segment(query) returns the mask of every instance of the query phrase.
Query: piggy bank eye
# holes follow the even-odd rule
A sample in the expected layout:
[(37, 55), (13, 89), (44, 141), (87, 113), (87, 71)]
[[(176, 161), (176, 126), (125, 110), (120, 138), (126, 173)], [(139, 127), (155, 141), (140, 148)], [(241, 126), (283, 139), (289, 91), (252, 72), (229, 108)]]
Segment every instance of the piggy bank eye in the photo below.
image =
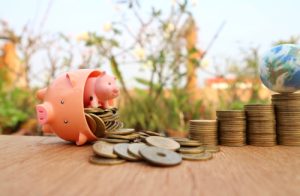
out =
[(111, 85), (111, 82), (109, 82), (108, 85)]

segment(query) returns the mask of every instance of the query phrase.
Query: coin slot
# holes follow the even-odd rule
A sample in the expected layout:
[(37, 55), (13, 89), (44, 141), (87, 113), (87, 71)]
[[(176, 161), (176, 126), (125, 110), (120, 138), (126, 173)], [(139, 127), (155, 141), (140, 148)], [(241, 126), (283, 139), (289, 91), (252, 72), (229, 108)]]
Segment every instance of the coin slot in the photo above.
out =
[(167, 155), (166, 154), (161, 152), (157, 152), (157, 155), (162, 157), (166, 157)]

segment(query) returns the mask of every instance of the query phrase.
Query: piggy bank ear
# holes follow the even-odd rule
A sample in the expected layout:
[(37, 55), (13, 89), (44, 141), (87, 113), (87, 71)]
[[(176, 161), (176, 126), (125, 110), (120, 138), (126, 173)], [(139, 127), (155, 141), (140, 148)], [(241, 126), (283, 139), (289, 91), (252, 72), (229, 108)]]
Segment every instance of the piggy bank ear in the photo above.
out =
[(75, 84), (75, 82), (71, 74), (69, 73), (67, 73), (66, 76), (66, 78), (71, 87), (73, 87)]
[(101, 74), (97, 77), (101, 77), (105, 75), (106, 75), (106, 71), (105, 71), (101, 72)]

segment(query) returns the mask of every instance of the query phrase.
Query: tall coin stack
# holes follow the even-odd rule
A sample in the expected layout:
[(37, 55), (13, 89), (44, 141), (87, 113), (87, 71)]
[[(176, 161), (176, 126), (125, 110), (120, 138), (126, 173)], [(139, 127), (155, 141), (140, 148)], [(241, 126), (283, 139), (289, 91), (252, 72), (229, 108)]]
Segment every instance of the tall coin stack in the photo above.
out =
[(207, 146), (213, 146), (218, 145), (217, 132), (217, 121), (215, 120), (190, 120), (189, 123), (189, 129), (190, 139), (199, 141), (200, 142), (204, 145)]
[(275, 107), (276, 115), (277, 131), (277, 135), (278, 143), (282, 145), (295, 146), (300, 146), (300, 93), (287, 93), (285, 94), (276, 94), (272, 95), (272, 102)]
[(246, 143), (246, 127), (245, 112), (242, 110), (226, 110), (222, 111), (217, 111), (217, 117), (219, 128), (219, 142), (221, 145), (228, 146), (244, 146)]
[(258, 146), (272, 146), (276, 145), (276, 123), (275, 118), (274, 109), (273, 105), (251, 104), (253, 105), (245, 105), (245, 109), (247, 118), (247, 136), (248, 144)]

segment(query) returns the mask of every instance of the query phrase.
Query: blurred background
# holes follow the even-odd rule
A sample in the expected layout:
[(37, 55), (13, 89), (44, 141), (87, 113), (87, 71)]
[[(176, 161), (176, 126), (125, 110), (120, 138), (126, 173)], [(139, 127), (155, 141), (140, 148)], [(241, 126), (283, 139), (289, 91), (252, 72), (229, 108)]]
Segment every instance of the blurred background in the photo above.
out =
[(187, 132), (187, 124), (190, 119), (215, 119), (215, 109), (242, 109), (245, 103), (269, 103), (271, 92), (261, 84), (258, 71), (259, 61), (265, 50), (279, 43), (300, 43), (300, 25), (298, 25), (300, 2), (292, 0), (265, 1), (253, 0), (249, 1), (231, 0), (226, 1), (212, 0), (167, 0), (163, 1), (113, 0), (88, 0), (82, 1), (60, 0), (13, 0), (7, 1), (1, 0), (0, 13), (0, 134), (42, 135), (35, 116), (35, 106), (38, 102), (35, 96), (37, 89), (47, 86), (59, 75), (69, 70), (81, 68), (98, 68), (116, 76), (122, 93), (118, 100), (121, 117), (127, 127), (164, 131), (173, 136), (184, 136)]

